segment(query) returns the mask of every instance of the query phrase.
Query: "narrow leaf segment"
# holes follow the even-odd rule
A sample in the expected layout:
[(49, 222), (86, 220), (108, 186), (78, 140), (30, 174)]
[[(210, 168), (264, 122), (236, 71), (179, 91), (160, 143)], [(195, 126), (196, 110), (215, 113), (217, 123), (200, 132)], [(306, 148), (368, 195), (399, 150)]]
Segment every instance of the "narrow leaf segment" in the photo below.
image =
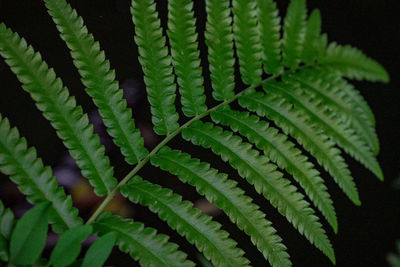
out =
[(133, 21), (135, 25), (135, 41), (138, 46), (139, 52), (139, 60), (143, 68), (144, 76), (144, 80), (147, 87), (148, 99), (151, 105), (152, 121), (154, 125), (154, 131), (160, 135), (165, 135), (171, 133), (179, 127), (178, 122), (178, 115), (176, 112), (174, 102), (176, 97), (175, 92), (177, 87), (174, 83), (174, 79), (171, 56), (169, 54), (165, 38), (162, 33), (162, 29), (160, 25), (160, 21), (157, 15), (156, 6), (153, 0), (133, 0), (131, 10)]
[(48, 11), (57, 26), (62, 38), (70, 48), (74, 63), (82, 77), (82, 81), (86, 88), (87, 93), (91, 96), (97, 106), (109, 133), (114, 139), (115, 144), (121, 148), (121, 151), (129, 164), (134, 164), (146, 156), (148, 152), (145, 148), (143, 139), (135, 126), (131, 111), (127, 106), (125, 99), (123, 99), (123, 91), (119, 89), (118, 83), (115, 79), (115, 74), (114, 70), (110, 70), (110, 63), (105, 58), (104, 52), (100, 50), (100, 44), (94, 41), (93, 35), (89, 33), (83, 21), (65, 0), (45, 0)]
[(212, 94), (214, 98), (219, 101), (228, 100), (234, 96), (234, 66), (235, 60), (233, 46), (232, 19), (231, 14), (230, 1), (212, 0), (206, 0), (206, 7), (207, 17), (205, 37), (208, 48), (208, 58), (213, 90)]
[(227, 214), (232, 222), (237, 224), (238, 227), (251, 237), (252, 242), (255, 244), (272, 266), (292, 266), (291, 262), (280, 237), (276, 234), (276, 230), (272, 226), (271, 222), (266, 219), (264, 214), (260, 211), (258, 206), (253, 203), (251, 198), (246, 196), (242, 190), (238, 187), (236, 182), (228, 179), (226, 174), (220, 173), (215, 169), (210, 168), (209, 164), (189, 156), (191, 155), (165, 147), (150, 160), (152, 164), (177, 176), (181, 181), (186, 182), (195, 187), (199, 194), (203, 195), (212, 203), (214, 203)]
[(57, 131), (58, 136), (64, 141), (64, 145), (68, 148), (72, 157), (75, 158), (78, 165), (82, 170), (82, 174), (87, 178), (94, 187), (95, 193), (99, 195), (104, 195), (116, 185), (116, 180), (113, 176), (113, 171), (108, 158), (104, 155), (105, 149), (100, 143), (99, 137), (93, 134), (93, 126), (89, 124), (87, 115), (83, 113), (82, 108), (76, 105), (75, 99), (69, 95), (68, 89), (64, 87), (61, 80), (57, 78), (53, 69), (49, 69), (47, 65), (42, 59), (40, 53), (35, 53), (31, 46), (28, 47), (24, 39), (21, 39), (18, 34), (14, 33), (2, 23), (0, 26), (0, 54), (4, 57), (6, 62), (22, 83), (25, 91), (29, 92), (32, 98), (36, 101), (36, 105), (43, 113), (44, 117), (50, 121), (52, 125)]
[(236, 247), (237, 243), (228, 237), (228, 233), (220, 229), (221, 225), (211, 220), (210, 216), (202, 214), (200, 210), (194, 208), (191, 202), (182, 200), (181, 196), (172, 193), (172, 191), (150, 183), (137, 176), (129, 183), (121, 188), (121, 193), (135, 203), (140, 203), (141, 205), (148, 206), (150, 210), (158, 214), (161, 219), (166, 221), (170, 227), (176, 230), (180, 235), (184, 236), (190, 243), (195, 245), (204, 254), (206, 258), (212, 261), (215, 266), (248, 266), (248, 260), (243, 257), (244, 252), (240, 249)]
[(233, 28), (236, 50), (237, 55), (239, 60), (240, 72), (244, 83), (250, 85), (255, 85), (260, 83), (262, 74), (261, 59), (262, 54), (260, 40), (260, 31), (257, 19), (257, 0), (233, 0)]
[(275, 0), (257, 0), (258, 10), (258, 22), (260, 26), (262, 50), (262, 59), (264, 71), (269, 74), (277, 74), (281, 72), (283, 68), (281, 61), (281, 28), (279, 12), (277, 8)]
[(288, 219), (291, 224), (313, 244), (329, 257), (332, 262), (335, 262), (334, 253), (330, 242), (318, 219), (301, 193), (297, 192), (296, 187), (290, 184), (290, 181), (282, 177), (282, 173), (276, 170), (276, 166), (269, 162), (268, 158), (262, 156), (247, 143), (243, 142), (241, 138), (234, 136), (231, 132), (223, 131), (220, 127), (216, 127), (209, 123), (204, 123), (196, 121), (182, 131), (183, 138), (197, 145), (209, 148), (216, 154), (220, 155), (223, 160), (229, 162), (231, 166), (237, 170), (242, 177), (246, 179), (249, 183), (255, 186), (256, 191), (264, 195), (279, 212)]
[(168, 236), (161, 234), (157, 234), (155, 229), (146, 227), (141, 223), (124, 219), (106, 212), (101, 215), (94, 224), (94, 230), (101, 235), (111, 232), (116, 232), (116, 243), (123, 252), (130, 254), (133, 259), (138, 261), (143, 266), (168, 267), (195, 267), (194, 263), (186, 259), (187, 255), (179, 250), (177, 244), (168, 242)]
[[(17, 184), (20, 191), (27, 196), (27, 198), (31, 203), (36, 204), (46, 201), (50, 201), (52, 205), (49, 216), (49, 222), (53, 224), (53, 230), (58, 233), (64, 231), (69, 228), (82, 224), (82, 219), (78, 217), (78, 210), (72, 206), (72, 201), (70, 196), (67, 197), (62, 187), (58, 186), (56, 178), (52, 174), (51, 167), (44, 167), (41, 159), (37, 157), (35, 148), (28, 148), (25, 138), (20, 138), (17, 128), (11, 129), (8, 120), (0, 115), (0, 171), (9, 176), (12, 181)], [(1, 227), (2, 229), (8, 225), (7, 223), (4, 224), (2, 219)], [(0, 232), (7, 237), (9, 230)]]
[(325, 56), (319, 59), (319, 62), (324, 65), (331, 70), (336, 72), (343, 76), (351, 79), (362, 80), (385, 82), (385, 83), (389, 82), (389, 75), (385, 69), (378, 63), (374, 60), (366, 56), (363, 52), (358, 49), (348, 45), (344, 46), (339, 45), (336, 43), (331, 43), (328, 47)]
[(303, 49), (306, 30), (306, 19), (307, 13), (305, 0), (291, 0), (287, 12), (284, 22), (283, 47), (283, 64), (287, 67), (293, 69), (297, 69), (301, 60), (302, 53)]
[(169, 14), (168, 12), (168, 34), (175, 72), (177, 76), (177, 81), (179, 85), (179, 91), (181, 95), (181, 100), (183, 107), (183, 112), (186, 116), (190, 117), (198, 115), (206, 111), (205, 98), (203, 84), (202, 70), (200, 64), (199, 53), (197, 41), (197, 35), (195, 25), (195, 20), (193, 10), (193, 2), (190, 0), (170, 0), (168, 3)]

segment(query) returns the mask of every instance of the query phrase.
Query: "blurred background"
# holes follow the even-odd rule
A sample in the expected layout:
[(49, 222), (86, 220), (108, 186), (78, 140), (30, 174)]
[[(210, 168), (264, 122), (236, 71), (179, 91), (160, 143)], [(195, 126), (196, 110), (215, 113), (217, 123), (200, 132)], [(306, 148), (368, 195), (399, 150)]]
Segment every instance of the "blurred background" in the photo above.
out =
[[(330, 41), (356, 46), (383, 65), (392, 77), (389, 84), (354, 82), (374, 111), (377, 123), (377, 131), (381, 144), (381, 150), (378, 159), (384, 171), (385, 181), (381, 182), (351, 157), (346, 158), (359, 189), (362, 207), (355, 207), (337, 188), (326, 173), (322, 172), (334, 201), (339, 223), (339, 233), (335, 235), (324, 220), (323, 222), (335, 249), (338, 266), (389, 266), (387, 254), (396, 252), (396, 240), (400, 238), (400, 53), (399, 45), (400, 5), (396, 0), (378, 1), (374, 0), (321, 1), (308, 0), (309, 12), (316, 7), (322, 11), (323, 31), (327, 33)], [(69, 1), (83, 18), (89, 30), (100, 43), (117, 75), (129, 104), (133, 109), (136, 125), (142, 132), (146, 146), (151, 150), (161, 139), (153, 133), (141, 68), (138, 61), (137, 48), (133, 41), (134, 29), (129, 11), (130, 0), (75, 0)], [(59, 37), (56, 27), (47, 13), (42, 1), (24, 0), (0, 0), (0, 20), (27, 40), (56, 72), (89, 116), (107, 151), (115, 170), (115, 177), (122, 178), (130, 170), (106, 133), (95, 107), (86, 93), (64, 43)], [(49, 124), (36, 109), (28, 94), (23, 91), (15, 76), (0, 57), (0, 112), (11, 120), (12, 125), (18, 127), (22, 135), (26, 137), (29, 145), (37, 147), (39, 156), (43, 158), (45, 164), (52, 166), (56, 176), (73, 198), (83, 217), (87, 218), (101, 199), (93, 195), (87, 181), (81, 178), (79, 171)], [(251, 244), (249, 238), (236, 229), (227, 217), (201, 198), (194, 190), (166, 173), (148, 166), (139, 173), (144, 178), (173, 189), (205, 212), (211, 214), (229, 230), (255, 266), (263, 266), (267, 264), (260, 253)], [(271, 206), (241, 181), (240, 186), (245, 189), (273, 222), (288, 248), (295, 266), (330, 266), (328, 259), (312, 246), (289, 225)], [(172, 241), (178, 242), (193, 260), (197, 260), (196, 251), (191, 245), (178, 236), (163, 222), (145, 208), (131, 204), (118, 196), (107, 209), (142, 222), (172, 236)], [(6, 176), (0, 174), (0, 199), (20, 217), (29, 206)], [(213, 167), (230, 174), (231, 178), (240, 181), (237, 174), (226, 164), (206, 150), (196, 148), (178, 138), (171, 142), (172, 147), (182, 149), (212, 163)], [(195, 6), (198, 28), (203, 31), (205, 23), (204, 0), (196, 0)], [(108, 263), (118, 266), (132, 262), (128, 256), (120, 254), (116, 248)], [(205, 58), (204, 36), (200, 34), (199, 38), (204, 74), (208, 75)], [(166, 22), (166, 1), (158, 1), (158, 7), (164, 26)], [(289, 1), (278, 0), (282, 17)], [(210, 91), (210, 80), (206, 79), (206, 90)], [(213, 101), (208, 96), (208, 104), (213, 106)], [(56, 241), (50, 238), (48, 247)]]

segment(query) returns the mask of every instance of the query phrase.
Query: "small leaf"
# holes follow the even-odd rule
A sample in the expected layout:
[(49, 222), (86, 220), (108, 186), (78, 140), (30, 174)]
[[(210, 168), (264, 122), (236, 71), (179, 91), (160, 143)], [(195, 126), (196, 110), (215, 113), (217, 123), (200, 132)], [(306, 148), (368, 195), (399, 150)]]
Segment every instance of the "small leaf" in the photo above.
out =
[(8, 260), (8, 243), (6, 238), (1, 234), (0, 235), (0, 260), (7, 262)]
[(22, 265), (33, 264), (39, 257), (45, 245), (46, 241), (48, 226), (48, 215), (50, 206), (50, 202), (44, 202), (34, 207), (25, 213), (17, 222), (11, 237), (10, 246), (10, 257), (12, 263)]
[(13, 212), (8, 208), (4, 212), (1, 216), (0, 221), (0, 232), (6, 239), (10, 239), (12, 230), (14, 226), (15, 220)]
[(49, 264), (56, 266), (67, 266), (72, 263), (78, 256), (81, 250), (81, 243), (91, 234), (93, 229), (92, 226), (86, 225), (82, 225), (70, 229), (61, 235), (56, 245), (51, 254)]
[(106, 261), (112, 251), (113, 246), (115, 245), (116, 239), (116, 232), (111, 232), (105, 235), (104, 235), (94, 242), (88, 250), (86, 254), (85, 255), (82, 265), (82, 267), (101, 267)]

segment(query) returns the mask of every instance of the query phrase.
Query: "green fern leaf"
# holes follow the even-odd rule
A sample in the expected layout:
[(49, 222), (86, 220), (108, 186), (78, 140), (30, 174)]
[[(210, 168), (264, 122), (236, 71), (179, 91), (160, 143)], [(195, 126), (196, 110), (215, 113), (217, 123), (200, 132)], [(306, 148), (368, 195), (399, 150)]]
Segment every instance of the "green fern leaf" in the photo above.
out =
[(216, 127), (209, 123), (203, 123), (196, 121), (182, 131), (183, 138), (190, 141), (196, 145), (200, 145), (206, 148), (211, 148), (214, 153), (220, 155), (224, 161), (228, 161), (233, 168), (237, 169), (240, 175), (247, 180), (250, 184), (254, 185), (257, 192), (262, 193), (280, 213), (288, 219), (298, 231), (302, 234), (313, 244), (328, 256), (335, 263), (334, 253), (329, 240), (326, 235), (321, 225), (301, 193), (297, 192), (295, 187), (290, 184), (289, 180), (283, 178), (281, 173), (276, 170), (276, 166), (270, 163), (267, 157), (262, 156), (255, 150), (253, 150), (251, 145), (243, 142), (241, 138), (233, 135), (229, 132), (223, 131), (220, 127)]
[(319, 45), (321, 45), (321, 17), (319, 9), (315, 9), (311, 14), (307, 22), (306, 26), (306, 30), (304, 43), (303, 47), (302, 60), (307, 64), (311, 64), (317, 59), (318, 55)]
[(259, 27), (257, 19), (257, 4), (256, 0), (233, 0), (232, 7), (233, 5), (233, 29), (236, 51), (239, 60), (240, 72), (244, 83), (250, 85), (260, 84), (262, 71), (261, 60), (262, 53), (261, 49), (260, 40)]
[(290, 80), (294, 80), (299, 83), (302, 89), (311, 95), (331, 110), (335, 112), (337, 116), (345, 121), (350, 120), (351, 126), (356, 132), (368, 145), (373, 151), (376, 156), (379, 151), (379, 142), (373, 125), (366, 114), (358, 108), (354, 108), (353, 104), (344, 90), (342, 90), (342, 86), (347, 86), (340, 77), (334, 73), (330, 73), (321, 69), (315, 68), (304, 70), (295, 74), (289, 74), (284, 77), (286, 81)]
[(0, 200), (0, 234), (7, 240), (9, 240), (11, 236), (12, 231), (14, 227), (15, 222), (15, 218), (14, 214), (10, 208), (5, 209), (4, 206), (3, 202)]
[(48, 167), (44, 167), (41, 159), (37, 158), (36, 151), (34, 148), (27, 148), (27, 144), (25, 138), (20, 138), (17, 128), (10, 129), (9, 121), (0, 115), (0, 171), (10, 176), (11, 180), (18, 185), (19, 190), (24, 194), (31, 203), (36, 204), (46, 201), (50, 201), (52, 205), (49, 217), (49, 221), (53, 224), (53, 230), (56, 232), (62, 232), (69, 228), (82, 224), (82, 219), (78, 217), (78, 210), (72, 207), (72, 201), (70, 196), (66, 196), (64, 190), (58, 186), (56, 178), (52, 176), (52, 170)]
[(43, 113), (57, 131), (59, 137), (64, 141), (64, 145), (68, 148), (72, 157), (76, 159), (78, 165), (82, 170), (82, 174), (89, 179), (90, 183), (95, 187), (95, 192), (99, 195), (104, 195), (116, 185), (116, 180), (113, 176), (113, 170), (110, 166), (109, 159), (104, 154), (104, 147), (100, 145), (99, 137), (93, 134), (93, 127), (89, 124), (87, 114), (84, 115), (81, 107), (76, 105), (75, 99), (69, 95), (68, 89), (64, 87), (61, 80), (57, 78), (53, 69), (49, 69), (46, 63), (42, 61), (40, 53), (35, 53), (31, 46), (28, 47), (24, 39), (21, 39), (17, 34), (6, 28), (5, 24), (0, 24), (0, 54), (4, 57), (6, 62), (11, 68), (23, 85), (24, 90), (30, 93), (32, 98), (36, 101), (36, 105)]
[(94, 231), (102, 235), (111, 232), (115, 232), (117, 236), (116, 239), (116, 243), (122, 252), (129, 253), (133, 259), (139, 261), (140, 265), (144, 267), (152, 266), (163, 267), (191, 267), (195, 266), (194, 263), (186, 259), (187, 255), (184, 253), (178, 250), (178, 246), (174, 243), (168, 242), (168, 236), (161, 234), (157, 234), (156, 230), (152, 228), (146, 227), (141, 223), (130, 220), (123, 219), (120, 217), (104, 212), (97, 220), (94, 224)]
[(177, 81), (179, 85), (179, 91), (181, 95), (181, 100), (183, 107), (183, 112), (186, 116), (190, 117), (198, 115), (206, 111), (205, 98), (203, 84), (202, 70), (200, 66), (199, 51), (197, 41), (197, 35), (195, 27), (195, 20), (193, 12), (193, 2), (189, 0), (170, 0), (168, 3), (169, 14), (168, 12), (168, 34), (175, 72), (177, 76)]
[(155, 4), (153, 0), (133, 0), (131, 10), (133, 21), (135, 25), (135, 41), (139, 48), (139, 60), (142, 66), (145, 77), (144, 79), (147, 87), (148, 99), (151, 106), (152, 119), (154, 126), (154, 130), (157, 134), (162, 135), (168, 134), (179, 128), (178, 119), (178, 115), (176, 112), (174, 104), (176, 87), (174, 83), (174, 79), (171, 56), (169, 55), (158, 17)]
[(88, 31), (82, 20), (66, 1), (62, 0), (45, 0), (48, 11), (57, 26), (62, 38), (67, 44), (71, 51), (71, 54), (74, 59), (74, 63), (82, 77), (83, 84), (87, 87), (86, 90), (93, 99), (101, 115), (109, 133), (114, 139), (115, 144), (121, 148), (122, 154), (126, 157), (126, 161), (130, 164), (134, 164), (146, 156), (148, 153), (144, 146), (144, 142), (135, 126), (132, 116), (132, 112), (127, 106), (125, 99), (123, 99), (123, 92), (119, 88), (118, 83), (115, 79), (115, 74), (114, 70), (110, 70), (109, 61), (105, 59), (104, 52), (100, 50), (99, 42), (94, 42), (93, 36)]
[(343, 76), (351, 79), (362, 80), (385, 82), (385, 83), (389, 82), (389, 76), (385, 69), (378, 63), (374, 60), (366, 56), (358, 49), (348, 45), (344, 46), (339, 45), (336, 43), (331, 43), (328, 47), (325, 56), (319, 59), (320, 63), (327, 66), (331, 70), (336, 72)]
[(281, 98), (269, 94), (265, 95), (261, 93), (250, 92), (249, 94), (239, 98), (239, 104), (244, 107), (256, 113), (260, 116), (265, 116), (269, 119), (273, 120), (275, 124), (279, 126), (285, 133), (293, 137), (309, 152), (316, 158), (319, 163), (331, 174), (335, 181), (349, 198), (357, 205), (361, 204), (356, 187), (347, 165), (342, 157), (339, 149), (335, 148), (334, 143), (324, 134), (317, 128), (313, 126), (313, 122), (298, 110), (293, 108), (293, 106)]
[(260, 26), (261, 34), (261, 41), (263, 54), (262, 55), (264, 71), (269, 74), (278, 74), (283, 70), (281, 62), (281, 40), (280, 35), (281, 27), (279, 13), (275, 1), (271, 0), (257, 0), (258, 10), (258, 22)]
[(354, 110), (366, 117), (374, 128), (375, 128), (376, 124), (375, 116), (374, 115), (370, 107), (365, 100), (358, 90), (354, 88), (354, 86), (349, 83), (344, 79), (341, 79), (338, 85), (341, 89), (342, 93), (345, 94), (348, 99), (349, 104), (353, 105)]
[(293, 69), (297, 69), (299, 65), (301, 58), (303, 49), (304, 41), (306, 30), (306, 19), (307, 13), (305, 0), (291, 0), (287, 12), (284, 22), (283, 35), (283, 45), (282, 49), (283, 55), (283, 64), (287, 67)]
[(205, 37), (208, 48), (208, 58), (211, 75), (212, 86), (213, 90), (212, 94), (215, 99), (221, 101), (233, 98), (235, 85), (234, 80), (234, 64), (235, 62), (233, 46), (233, 36), (231, 22), (232, 24), (231, 10), (229, 1), (211, 0), (206, 0), (206, 7), (207, 17)]
[(270, 94), (276, 95), (286, 99), (293, 104), (295, 108), (300, 110), (314, 122), (316, 126), (320, 128), (326, 132), (328, 136), (348, 153), (363, 164), (375, 174), (379, 179), (383, 179), (383, 174), (381, 169), (372, 152), (363, 140), (357, 135), (355, 131), (344, 123), (333, 113), (326, 110), (326, 107), (321, 102), (311, 98), (305, 94), (303, 90), (295, 83), (287, 84), (275, 81), (276, 80), (269, 80), (263, 84), (264, 90)]
[(266, 219), (264, 214), (259, 211), (259, 207), (252, 203), (252, 199), (246, 196), (242, 190), (237, 187), (237, 183), (231, 180), (227, 179), (227, 175), (220, 173), (215, 169), (210, 168), (210, 165), (179, 151), (164, 147), (151, 159), (152, 164), (177, 176), (181, 180), (195, 186), (199, 194), (204, 195), (212, 203), (214, 203), (228, 215), (233, 223), (236, 223), (240, 229), (245, 231), (250, 236), (252, 241), (269, 261), (272, 266), (292, 266), (291, 262), (280, 237), (274, 233), (277, 231), (272, 227), (271, 222)]
[(166, 221), (170, 227), (176, 230), (180, 235), (185, 236), (188, 241), (196, 246), (200, 252), (203, 252), (206, 258), (212, 261), (215, 266), (248, 266), (248, 260), (243, 257), (244, 252), (240, 249), (236, 247), (236, 242), (228, 238), (228, 233), (220, 229), (221, 225), (211, 220), (210, 216), (203, 214), (198, 210), (193, 207), (191, 202), (182, 200), (181, 196), (172, 193), (172, 191), (150, 183), (137, 176), (128, 184), (121, 187), (121, 193), (135, 203), (139, 203), (150, 208), (150, 210), (158, 214), (161, 219)]
[(331, 198), (324, 183), (317, 170), (313, 168), (313, 164), (309, 162), (306, 156), (302, 155), (300, 150), (297, 149), (293, 143), (287, 140), (287, 135), (279, 134), (277, 129), (270, 126), (265, 122), (260, 121), (257, 116), (252, 116), (248, 113), (235, 111), (228, 109), (222, 109), (211, 114), (214, 121), (223, 125), (231, 127), (232, 130), (240, 132), (241, 135), (246, 136), (250, 142), (254, 143), (259, 149), (263, 150), (266, 156), (273, 162), (293, 176), (298, 183), (303, 187), (306, 193), (322, 213), (337, 233), (337, 219)]

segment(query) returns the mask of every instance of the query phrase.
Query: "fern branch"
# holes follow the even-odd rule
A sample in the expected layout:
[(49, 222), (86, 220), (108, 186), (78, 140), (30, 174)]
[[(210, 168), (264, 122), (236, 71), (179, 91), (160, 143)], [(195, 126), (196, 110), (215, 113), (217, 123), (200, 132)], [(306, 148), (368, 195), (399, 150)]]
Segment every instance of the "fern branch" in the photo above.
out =
[(133, 0), (131, 8), (132, 18), (135, 25), (135, 41), (139, 49), (139, 60), (142, 66), (145, 75), (144, 80), (147, 87), (148, 99), (151, 105), (152, 121), (154, 125), (154, 131), (160, 135), (167, 135), (179, 128), (178, 119), (174, 104), (176, 87), (174, 83), (174, 79), (171, 56), (169, 55), (158, 17), (155, 4), (153, 0)]
[(285, 75), (284, 79), (287, 81), (293, 80), (300, 84), (301, 88), (319, 101), (334, 111), (339, 118), (345, 121), (350, 120), (351, 125), (356, 132), (368, 145), (373, 151), (376, 156), (379, 151), (379, 142), (373, 125), (366, 114), (359, 108), (354, 108), (354, 105), (347, 94), (341, 87), (346, 85), (340, 77), (334, 73), (330, 73), (318, 68), (314, 68), (309, 70), (304, 71), (293, 74)]
[(307, 13), (305, 0), (291, 0), (291, 1), (288, 7), (286, 16), (284, 20), (283, 37), (283, 45), (282, 49), (283, 55), (283, 64), (287, 67), (293, 69), (297, 69), (299, 65), (301, 58), (303, 49), (304, 41), (306, 30), (306, 19)]
[(204, 123), (196, 121), (182, 131), (183, 138), (197, 145), (209, 148), (216, 154), (220, 155), (224, 161), (228, 161), (232, 167), (236, 169), (242, 177), (246, 179), (250, 184), (254, 185), (257, 192), (262, 193), (281, 214), (287, 218), (290, 223), (313, 244), (329, 257), (332, 262), (335, 262), (334, 252), (322, 226), (302, 194), (296, 191), (296, 187), (290, 184), (289, 180), (283, 178), (281, 173), (276, 170), (276, 166), (270, 163), (266, 157), (260, 155), (257, 151), (252, 149), (250, 144), (242, 142), (242, 139), (229, 132), (223, 131), (220, 127), (216, 127), (209, 123)]
[(78, 215), (78, 210), (72, 206), (72, 201), (70, 196), (66, 196), (64, 190), (58, 186), (56, 178), (52, 174), (50, 167), (44, 167), (41, 159), (37, 158), (36, 149), (27, 147), (26, 139), (20, 137), (18, 130), (15, 128), (11, 129), (8, 120), (0, 115), (0, 171), (9, 176), (12, 181), (17, 184), (20, 191), (27, 196), (30, 203), (37, 204), (47, 201), (51, 202), (52, 207), (50, 213), (49, 222), (53, 224), (53, 230), (58, 233), (62, 232), (72, 227), (82, 224), (82, 220)]
[(278, 95), (293, 103), (295, 108), (301, 110), (305, 115), (310, 117), (310, 120), (314, 121), (316, 126), (324, 130), (338, 145), (373, 172), (379, 179), (383, 179), (383, 174), (381, 169), (372, 152), (363, 140), (358, 136), (354, 130), (346, 125), (334, 114), (326, 111), (326, 108), (319, 102), (309, 98), (297, 84), (288, 84), (282, 83), (272, 80), (271, 80), (263, 84), (263, 89), (270, 94)]
[(279, 12), (276, 5), (276, 2), (272, 0), (257, 0), (258, 12), (258, 21), (260, 26), (261, 36), (260, 35), (261, 41), (263, 54), (262, 55), (264, 71), (270, 74), (276, 74), (280, 73), (283, 69), (281, 62), (281, 33), (280, 35), (281, 28)]
[(327, 66), (330, 70), (335, 71), (341, 75), (351, 79), (372, 81), (389, 82), (389, 75), (383, 67), (378, 63), (374, 60), (364, 55), (361, 51), (356, 48), (352, 47), (348, 45), (344, 46), (339, 45), (336, 43), (331, 43), (327, 48), (325, 56), (321, 57), (319, 60), (320, 63)]
[(0, 24), (0, 54), (4, 57), (6, 62), (22, 83), (24, 90), (30, 93), (32, 98), (36, 101), (36, 105), (43, 113), (57, 131), (58, 136), (64, 141), (64, 145), (68, 148), (72, 157), (76, 159), (78, 165), (82, 170), (82, 174), (89, 179), (90, 183), (95, 187), (96, 194), (101, 195), (105, 194), (116, 185), (116, 180), (113, 176), (113, 170), (109, 163), (109, 159), (104, 154), (105, 149), (100, 143), (98, 136), (93, 134), (93, 128), (88, 122), (87, 114), (83, 114), (82, 108), (76, 105), (75, 99), (69, 95), (68, 89), (64, 87), (61, 80), (57, 78), (53, 69), (49, 69), (46, 63), (41, 59), (41, 55), (35, 52), (31, 46), (28, 47), (24, 39), (21, 39), (17, 34), (6, 28), (5, 24)]
[(93, 36), (88, 31), (82, 20), (65, 0), (45, 0), (48, 11), (57, 26), (62, 38), (70, 48), (74, 63), (82, 77), (82, 81), (86, 88), (87, 93), (93, 98), (94, 102), (98, 108), (108, 132), (114, 139), (115, 144), (121, 148), (121, 151), (129, 164), (134, 164), (146, 156), (148, 152), (145, 148), (143, 139), (135, 126), (131, 111), (127, 106), (125, 99), (123, 99), (123, 91), (119, 89), (118, 83), (115, 79), (115, 74), (114, 70), (110, 70), (110, 63), (105, 58), (104, 52), (100, 50), (99, 43), (94, 41)]
[(233, 0), (233, 29), (236, 51), (239, 61), (240, 71), (244, 84), (258, 84), (261, 80), (262, 69), (261, 64), (261, 58), (262, 54), (260, 42), (260, 33), (257, 17), (257, 4), (256, 0)]
[(130, 254), (133, 259), (138, 261), (143, 266), (155, 266), (164, 267), (168, 266), (172, 267), (179, 266), (195, 266), (194, 263), (186, 259), (187, 255), (184, 253), (178, 250), (178, 246), (174, 243), (168, 242), (168, 236), (161, 234), (157, 234), (155, 229), (146, 227), (141, 223), (123, 219), (107, 212), (102, 214), (94, 224), (94, 230), (101, 235), (111, 232), (115, 232), (117, 234), (116, 243), (123, 252)]
[(292, 266), (291, 262), (280, 237), (276, 234), (276, 230), (272, 227), (271, 222), (266, 219), (264, 214), (259, 211), (259, 207), (253, 203), (251, 198), (247, 197), (242, 190), (237, 187), (237, 183), (228, 179), (226, 174), (218, 173), (217, 170), (210, 168), (210, 165), (179, 151), (164, 147), (150, 160), (152, 164), (177, 176), (181, 180), (195, 187), (199, 194), (204, 195), (210, 202), (214, 203), (228, 215), (232, 222), (237, 224), (240, 229), (245, 231), (250, 236), (252, 241), (269, 261), (272, 266)]
[(193, 2), (189, 0), (172, 0), (168, 2), (169, 13), (168, 14), (168, 34), (175, 72), (177, 76), (177, 81), (179, 85), (179, 91), (181, 95), (181, 100), (183, 107), (183, 112), (186, 116), (190, 117), (201, 114), (207, 110), (205, 103), (205, 98), (203, 84), (202, 70), (200, 64), (199, 53), (197, 41), (197, 35), (195, 27), (195, 20), (193, 12)]
[(285, 133), (293, 137), (309, 152), (315, 157), (321, 166), (322, 166), (331, 174), (335, 181), (347, 196), (357, 205), (361, 204), (356, 187), (347, 165), (340, 153), (340, 150), (336, 148), (334, 143), (324, 134), (320, 130), (314, 126), (312, 121), (286, 101), (281, 98), (269, 94), (265, 95), (261, 93), (250, 92), (250, 93), (239, 98), (239, 104), (245, 108), (255, 112), (260, 116), (265, 116), (269, 119), (273, 120), (275, 124), (279, 126)]
[(173, 193), (172, 191), (150, 183), (137, 176), (121, 189), (121, 193), (128, 198), (134, 203), (138, 203), (149, 208), (152, 212), (157, 213), (160, 218), (168, 223), (169, 226), (175, 230), (198, 248), (200, 252), (203, 252), (206, 258), (212, 261), (215, 266), (248, 266), (248, 260), (243, 257), (244, 252), (240, 249), (236, 247), (236, 242), (232, 240), (228, 237), (228, 233), (220, 229), (221, 225), (219, 223), (212, 221), (210, 216), (202, 214), (200, 210), (194, 208), (191, 202), (187, 201), (183, 201), (181, 196)]
[(213, 0), (206, 0), (206, 7), (207, 17), (205, 37), (208, 48), (208, 58), (211, 75), (211, 78), (213, 90), (212, 94), (214, 98), (219, 101), (222, 101), (230, 99), (234, 96), (234, 66), (235, 60), (233, 46), (232, 21), (230, 3), (229, 1)]
[(270, 126), (265, 122), (260, 121), (257, 116), (252, 116), (248, 113), (235, 111), (228, 109), (221, 109), (211, 114), (212, 119), (216, 122), (229, 127), (234, 131), (238, 132), (247, 138), (259, 148), (264, 151), (265, 155), (273, 162), (293, 176), (298, 183), (303, 187), (306, 193), (322, 213), (337, 233), (337, 220), (331, 198), (324, 183), (318, 172), (308, 160), (306, 156), (302, 155), (300, 150), (297, 149), (293, 143), (287, 140), (287, 135), (279, 134), (277, 129)]

